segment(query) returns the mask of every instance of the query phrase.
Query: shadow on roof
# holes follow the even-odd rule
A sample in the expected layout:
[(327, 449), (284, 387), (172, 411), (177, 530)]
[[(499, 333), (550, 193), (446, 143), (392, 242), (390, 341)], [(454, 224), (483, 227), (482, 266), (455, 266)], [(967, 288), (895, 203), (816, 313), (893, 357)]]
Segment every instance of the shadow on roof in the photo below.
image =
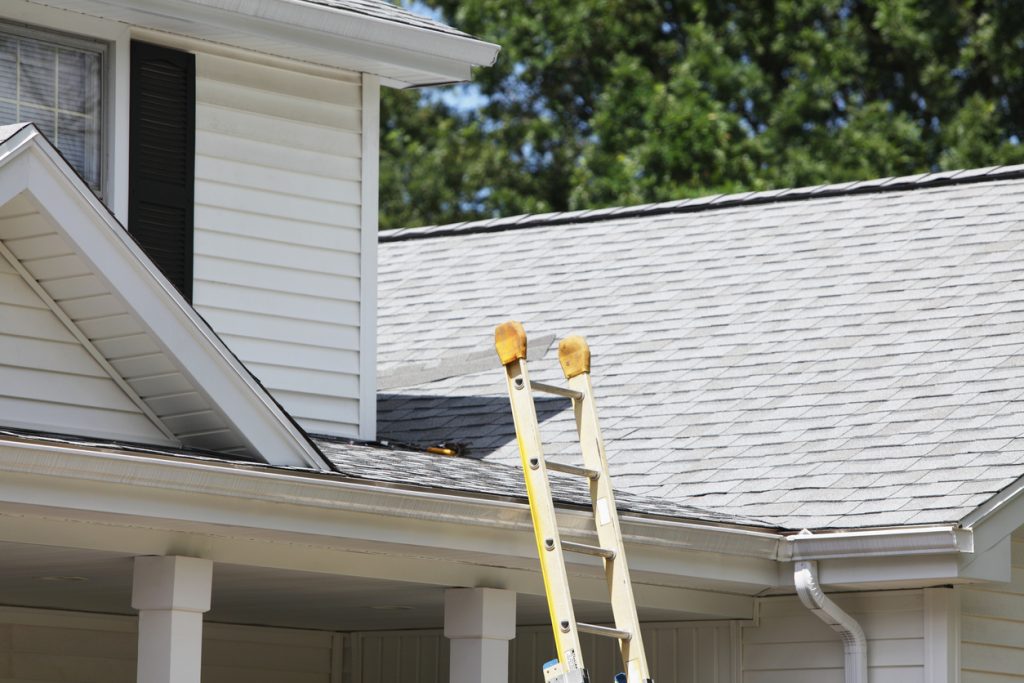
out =
[[(442, 444), (460, 444), (464, 449), (462, 454), (468, 457), (481, 458), (515, 439), (515, 431), (508, 398), (501, 396), (455, 396), (384, 393), (377, 395), (378, 439), (422, 446)], [(568, 410), (570, 404), (565, 399), (549, 397), (536, 397), (535, 402), (539, 422), (544, 422)]]

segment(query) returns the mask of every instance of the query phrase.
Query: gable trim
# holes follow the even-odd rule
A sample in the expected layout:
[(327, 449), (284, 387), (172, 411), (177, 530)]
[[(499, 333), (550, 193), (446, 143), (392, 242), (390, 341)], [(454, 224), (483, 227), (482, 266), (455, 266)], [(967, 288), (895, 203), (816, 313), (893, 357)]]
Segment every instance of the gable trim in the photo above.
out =
[(169, 443), (177, 445), (181, 443), (145, 402), (112, 366), (80, 329), (38, 283), (4, 243), (0, 240), (0, 254), (12, 267), (31, 290), (36, 294), (89, 355), (109, 376), (112, 381), (123, 391), (128, 398), (159, 431), (168, 439)]
[[(125, 302), (170, 357), (176, 359), (184, 373), (249, 444), (270, 464), (326, 470), (332, 469), (313, 444), (153, 264), (127, 232), (76, 175), (52, 145), (31, 125), (0, 128), (0, 166), (7, 168), (15, 163), (23, 165), (0, 181), (0, 204), (27, 190), (76, 250)], [(38, 201), (41, 194), (47, 201)]]

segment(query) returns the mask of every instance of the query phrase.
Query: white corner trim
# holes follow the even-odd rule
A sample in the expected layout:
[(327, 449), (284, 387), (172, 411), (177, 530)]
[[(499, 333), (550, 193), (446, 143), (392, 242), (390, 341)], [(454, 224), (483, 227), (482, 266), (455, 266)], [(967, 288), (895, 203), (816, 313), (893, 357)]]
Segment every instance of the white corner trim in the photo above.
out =
[(377, 360), (377, 279), (379, 194), (380, 78), (367, 74), (362, 75), (362, 151), (360, 241), (360, 310), (359, 365), (360, 369), (359, 424), (359, 438), (369, 441), (376, 440)]
[(168, 444), (180, 445), (180, 441), (175, 436), (99, 351), (81, 330), (39, 284), (4, 243), (0, 240), (0, 256), (7, 261), (31, 290), (36, 294), (89, 355), (108, 375), (127, 397), (166, 439)]
[(30, 191), (42, 213), (47, 213), (82, 257), (89, 261), (103, 280), (126, 301), (171, 357), (177, 358), (194, 383), (208, 395), (213, 403), (269, 463), (307, 467), (330, 471), (330, 465), (246, 369), (152, 263), (137, 244), (32, 124), (28, 125), (13, 133), (0, 146), (0, 166), (6, 167), (16, 156), (25, 161), (26, 167), (14, 178), (10, 172), (0, 185), (7, 194)]
[(924, 680), (930, 683), (960, 683), (960, 591), (953, 587), (928, 588), (923, 590), (924, 648)]
[(867, 639), (863, 630), (859, 623), (824, 594), (818, 580), (817, 561), (798, 561), (794, 571), (794, 582), (799, 599), (812, 613), (827, 624), (841, 636), (844, 648), (845, 683), (868, 683)]

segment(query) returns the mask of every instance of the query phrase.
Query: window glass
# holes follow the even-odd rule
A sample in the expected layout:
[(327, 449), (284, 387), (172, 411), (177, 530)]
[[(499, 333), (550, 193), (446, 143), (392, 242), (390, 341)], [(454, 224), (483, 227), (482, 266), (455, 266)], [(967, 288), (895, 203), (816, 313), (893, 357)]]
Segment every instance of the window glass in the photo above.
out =
[(29, 121), (33, 122), (95, 191), (99, 192), (101, 187), (102, 73), (103, 47), (60, 35), (43, 35), (35, 31), (22, 32), (4, 25), (0, 30), (0, 125)]

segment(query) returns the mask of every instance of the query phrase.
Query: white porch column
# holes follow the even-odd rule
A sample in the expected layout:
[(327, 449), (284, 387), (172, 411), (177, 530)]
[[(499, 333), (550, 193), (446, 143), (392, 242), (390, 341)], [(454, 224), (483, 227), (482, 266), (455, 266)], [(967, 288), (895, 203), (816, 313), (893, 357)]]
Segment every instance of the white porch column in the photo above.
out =
[(200, 683), (203, 613), (210, 609), (212, 577), (212, 561), (203, 559), (178, 556), (141, 556), (135, 558), (133, 584), (132, 607), (139, 610), (139, 633), (137, 671), (137, 683)]
[(513, 591), (485, 588), (447, 589), (445, 596), (445, 617), (444, 634), (450, 641), (450, 683), (508, 683), (508, 641), (516, 636), (516, 595)]

